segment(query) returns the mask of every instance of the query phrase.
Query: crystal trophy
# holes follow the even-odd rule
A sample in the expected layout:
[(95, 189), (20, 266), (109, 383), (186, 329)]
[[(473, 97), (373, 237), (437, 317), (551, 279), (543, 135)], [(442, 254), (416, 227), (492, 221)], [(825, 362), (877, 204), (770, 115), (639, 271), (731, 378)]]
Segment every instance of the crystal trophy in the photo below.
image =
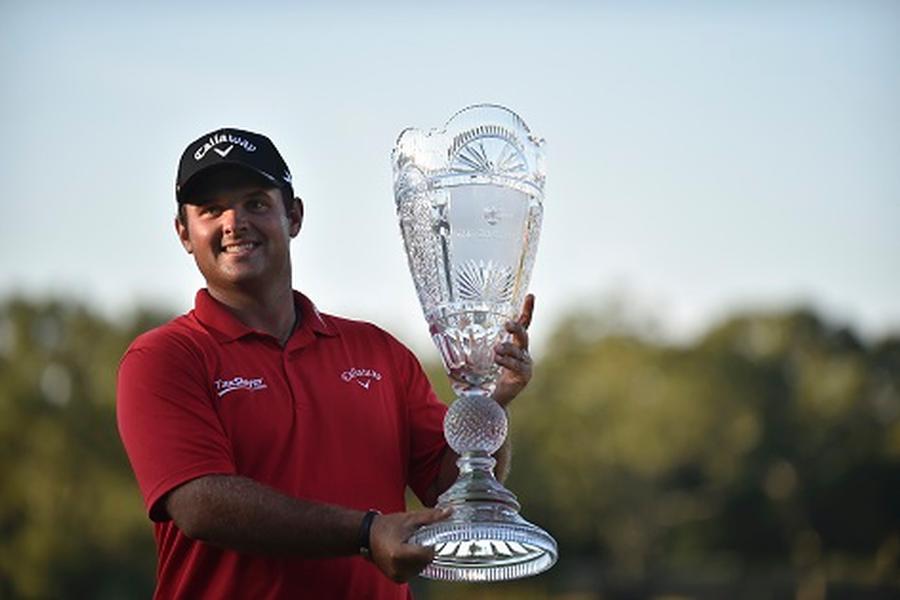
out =
[(542, 139), (533, 136), (521, 118), (512, 111), (497, 105), (476, 105), (457, 112), (441, 130), (406, 129), (400, 134), (392, 155), (396, 208), (412, 278), (431, 334), (438, 349), (456, 395), (444, 421), (444, 437), (458, 456), (459, 478), (438, 500), (438, 506), (452, 506), (453, 514), (446, 520), (420, 528), (409, 541), (435, 547), (435, 560), (421, 573), (424, 577), (452, 581), (499, 581), (531, 576), (547, 570), (557, 561), (557, 544), (549, 534), (520, 517), (518, 500), (494, 477), (495, 454), (508, 435), (506, 411), (492, 399), (500, 367), (494, 363), (494, 346), (508, 338), (504, 323), (517, 317), (524, 301), (540, 233), (544, 183)]

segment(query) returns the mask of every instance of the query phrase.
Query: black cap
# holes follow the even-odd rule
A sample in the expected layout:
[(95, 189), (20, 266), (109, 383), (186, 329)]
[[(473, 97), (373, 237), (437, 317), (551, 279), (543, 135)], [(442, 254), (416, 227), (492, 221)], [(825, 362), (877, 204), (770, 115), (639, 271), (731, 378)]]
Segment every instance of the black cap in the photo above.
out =
[(269, 138), (260, 134), (234, 128), (223, 128), (205, 135), (188, 145), (181, 157), (176, 180), (176, 198), (179, 204), (184, 203), (189, 184), (199, 173), (231, 165), (246, 168), (260, 175), (275, 187), (285, 190), (293, 197), (292, 181), (290, 172), (285, 162), (276, 148)]

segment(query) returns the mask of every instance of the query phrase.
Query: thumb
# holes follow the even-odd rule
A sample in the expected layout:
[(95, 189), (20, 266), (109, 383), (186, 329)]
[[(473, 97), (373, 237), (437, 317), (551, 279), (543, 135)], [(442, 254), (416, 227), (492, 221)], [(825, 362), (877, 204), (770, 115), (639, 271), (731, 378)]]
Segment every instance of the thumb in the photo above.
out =
[(523, 308), (518, 320), (523, 327), (527, 329), (530, 325), (532, 320), (535, 302), (535, 295), (530, 293), (526, 295)]
[(435, 508), (422, 511), (416, 514), (416, 518), (413, 522), (414, 525), (426, 525), (448, 518), (452, 512), (452, 508), (448, 507), (444, 507), (440, 508)]

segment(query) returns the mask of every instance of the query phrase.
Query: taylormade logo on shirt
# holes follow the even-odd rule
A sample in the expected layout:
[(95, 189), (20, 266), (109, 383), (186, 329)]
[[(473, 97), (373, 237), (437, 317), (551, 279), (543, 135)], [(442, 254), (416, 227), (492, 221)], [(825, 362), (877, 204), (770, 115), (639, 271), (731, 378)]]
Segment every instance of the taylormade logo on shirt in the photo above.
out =
[(218, 379), (214, 382), (217, 391), (217, 395), (221, 397), (233, 391), (241, 389), (256, 391), (267, 388), (267, 386), (262, 378), (246, 378), (238, 376), (228, 380)]

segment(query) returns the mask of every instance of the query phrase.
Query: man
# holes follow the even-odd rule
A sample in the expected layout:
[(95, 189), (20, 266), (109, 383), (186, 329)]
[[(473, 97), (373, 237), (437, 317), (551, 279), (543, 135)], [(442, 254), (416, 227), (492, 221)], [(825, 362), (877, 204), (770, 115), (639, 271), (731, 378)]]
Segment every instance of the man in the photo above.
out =
[[(155, 529), (158, 557), (156, 598), (408, 598), (406, 582), (433, 559), (433, 549), (405, 542), (417, 527), (448, 517), (449, 513), (435, 509), (406, 513), (404, 493), (408, 485), (427, 507), (456, 479), (455, 457), (441, 435), (445, 406), (437, 399), (414, 356), (395, 339), (373, 325), (319, 313), (310, 300), (292, 288), (289, 241), (301, 231), (304, 207), (293, 191), (290, 173), (279, 152), (265, 135), (224, 128), (195, 140), (183, 153), (178, 169), (176, 230), (184, 249), (192, 255), (208, 286), (197, 293), (194, 310), (137, 338), (121, 360), (117, 391), (117, 424)], [(529, 382), (532, 366), (527, 351), (527, 330), (534, 304), (530, 296), (519, 320), (506, 325), (514, 341), (498, 346), (495, 359), (504, 369), (494, 397), (504, 407)], [(501, 476), (508, 466), (508, 448), (496, 453)]]

